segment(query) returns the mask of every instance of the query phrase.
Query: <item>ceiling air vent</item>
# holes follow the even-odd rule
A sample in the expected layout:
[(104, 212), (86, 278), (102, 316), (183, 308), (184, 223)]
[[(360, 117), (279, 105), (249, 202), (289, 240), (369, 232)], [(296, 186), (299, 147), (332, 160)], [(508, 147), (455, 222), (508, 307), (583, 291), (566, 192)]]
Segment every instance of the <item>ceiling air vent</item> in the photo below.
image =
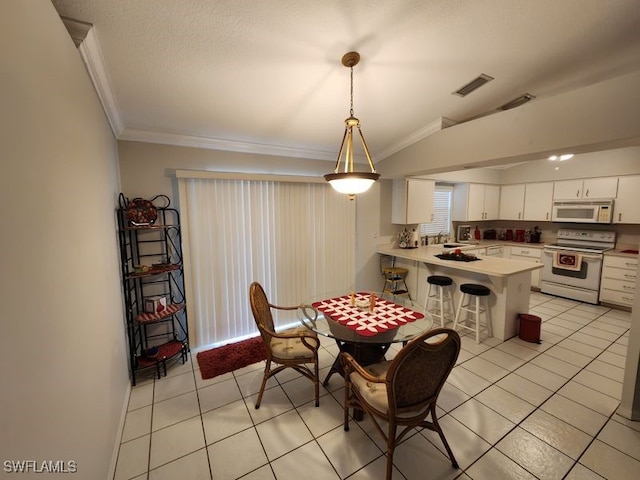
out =
[(451, 93), (458, 96), (464, 97), (487, 83), (495, 78), (484, 74), (482, 74), (477, 77), (462, 87)]
[(536, 97), (530, 94), (526, 93), (504, 104), (497, 109), (500, 110), (508, 110), (519, 106), (530, 101)]

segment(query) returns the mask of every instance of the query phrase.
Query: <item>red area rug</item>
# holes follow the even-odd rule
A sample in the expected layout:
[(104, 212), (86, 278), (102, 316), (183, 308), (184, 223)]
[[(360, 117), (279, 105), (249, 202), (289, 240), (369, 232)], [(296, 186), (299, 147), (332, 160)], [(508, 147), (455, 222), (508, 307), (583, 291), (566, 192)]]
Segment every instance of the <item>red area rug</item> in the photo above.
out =
[(266, 359), (262, 338), (258, 336), (238, 342), (226, 345), (196, 354), (201, 373), (202, 379), (209, 379), (235, 370)]

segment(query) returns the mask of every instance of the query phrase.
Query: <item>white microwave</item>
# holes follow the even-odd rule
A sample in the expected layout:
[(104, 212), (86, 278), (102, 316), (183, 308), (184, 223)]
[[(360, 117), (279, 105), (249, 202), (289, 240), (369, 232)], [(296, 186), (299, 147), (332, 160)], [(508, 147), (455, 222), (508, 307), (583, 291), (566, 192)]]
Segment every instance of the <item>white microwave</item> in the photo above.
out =
[(578, 223), (588, 223), (611, 224), (613, 217), (613, 200), (601, 200), (595, 201), (578, 200), (574, 201), (554, 201), (552, 211), (552, 222)]

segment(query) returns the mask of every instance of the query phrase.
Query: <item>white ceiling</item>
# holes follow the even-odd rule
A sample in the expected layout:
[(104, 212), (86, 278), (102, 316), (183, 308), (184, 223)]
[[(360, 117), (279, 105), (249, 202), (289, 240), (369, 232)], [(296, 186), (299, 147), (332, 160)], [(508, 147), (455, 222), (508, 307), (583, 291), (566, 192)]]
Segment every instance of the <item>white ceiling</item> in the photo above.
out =
[[(349, 70), (340, 64), (343, 53), (356, 49), (363, 59), (354, 69), (354, 109), (376, 162), (434, 130), (443, 117), (460, 123), (493, 112), (499, 106), (527, 92), (541, 99), (640, 69), (640, 5), (638, 0), (273, 0), (51, 0), (60, 15), (92, 24), (105, 67), (100, 78), (111, 99), (111, 110), (107, 109), (118, 138), (166, 143), (191, 144), (240, 151), (255, 151), (322, 159), (335, 159), (349, 109)], [(450, 94), (483, 72), (496, 79), (464, 98)]]

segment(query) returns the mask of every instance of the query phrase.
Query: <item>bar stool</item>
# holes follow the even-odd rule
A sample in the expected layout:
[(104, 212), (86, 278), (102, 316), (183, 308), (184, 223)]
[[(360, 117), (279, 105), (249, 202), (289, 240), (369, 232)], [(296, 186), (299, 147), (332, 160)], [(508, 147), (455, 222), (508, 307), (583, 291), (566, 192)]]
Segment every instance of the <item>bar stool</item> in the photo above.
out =
[[(452, 291), (449, 287), (453, 285), (453, 281), (450, 277), (437, 275), (427, 276), (428, 289), (425, 301), (425, 305), (424, 309), (431, 314), (434, 319), (440, 319), (441, 328), (445, 326), (445, 317), (450, 321), (454, 320), (454, 311)], [(428, 310), (431, 302), (431, 310)]]
[(409, 269), (395, 266), (395, 257), (383, 254), (380, 254), (380, 272), (384, 279), (384, 284), (381, 292), (395, 296), (407, 296), (410, 300), (411, 298), (406, 281)]
[[(462, 284), (459, 289), (462, 293), (457, 309), (453, 329), (455, 330), (458, 326), (476, 333), (476, 343), (480, 343), (480, 331), (482, 327), (480, 320), (480, 314), (485, 313), (485, 326), (489, 337), (492, 337), (492, 330), (491, 319), (489, 318), (488, 299), (485, 300), (484, 305), (481, 305), (480, 300), (483, 297), (488, 297), (491, 293), (490, 289), (482, 285), (476, 284)], [(462, 312), (467, 312), (475, 315), (475, 325), (469, 325), (469, 322), (474, 320), (467, 317), (466, 319), (461, 318)]]

